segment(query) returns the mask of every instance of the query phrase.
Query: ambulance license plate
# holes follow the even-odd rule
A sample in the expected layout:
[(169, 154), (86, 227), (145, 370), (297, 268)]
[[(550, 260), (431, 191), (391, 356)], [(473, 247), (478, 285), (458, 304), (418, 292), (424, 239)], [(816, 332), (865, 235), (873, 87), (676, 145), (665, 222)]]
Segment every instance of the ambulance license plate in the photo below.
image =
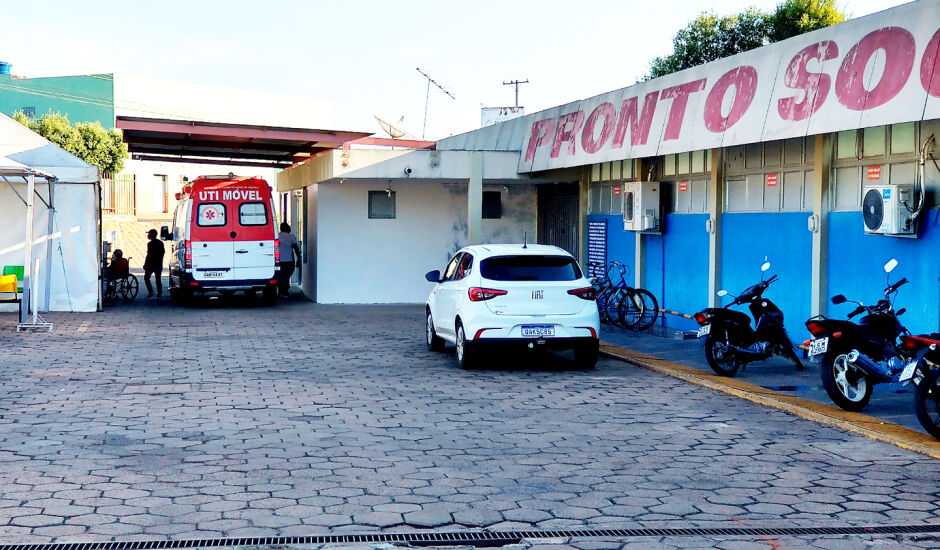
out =
[(221, 278), (223, 277), (225, 272), (223, 271), (204, 271), (202, 274), (204, 279), (205, 278), (207, 279), (212, 278)]
[(829, 337), (825, 337), (823, 338), (815, 339), (810, 342), (808, 352), (808, 356), (813, 356), (822, 354), (828, 351)]
[(554, 335), (554, 327), (550, 325), (536, 325), (532, 326), (522, 326), (521, 329), (523, 337), (546, 337), (544, 336), (553, 337)]

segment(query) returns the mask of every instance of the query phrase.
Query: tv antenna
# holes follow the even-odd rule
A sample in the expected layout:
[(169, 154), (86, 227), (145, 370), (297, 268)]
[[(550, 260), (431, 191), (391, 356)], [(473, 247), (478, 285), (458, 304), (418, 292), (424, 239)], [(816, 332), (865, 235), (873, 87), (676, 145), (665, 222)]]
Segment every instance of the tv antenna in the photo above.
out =
[(435, 81), (427, 74), (419, 68), (415, 68), (419, 73), (428, 80), (426, 96), (424, 119), (422, 130), (422, 139), (424, 139), (425, 135), (427, 116), (429, 98), (431, 83), (452, 99), (457, 99), (441, 85)]
[(522, 81), (518, 80), (507, 81), (503, 81), (503, 85), (513, 85), (515, 89), (515, 103), (514, 107), (519, 108), (519, 86), (523, 84), (529, 83), (528, 79)]

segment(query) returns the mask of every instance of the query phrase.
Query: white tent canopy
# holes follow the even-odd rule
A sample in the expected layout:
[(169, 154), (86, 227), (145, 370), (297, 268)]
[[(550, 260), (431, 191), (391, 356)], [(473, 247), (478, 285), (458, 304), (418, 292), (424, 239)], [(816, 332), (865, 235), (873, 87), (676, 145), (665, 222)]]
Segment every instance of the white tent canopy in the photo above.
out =
[[(98, 268), (99, 263), (98, 228), (99, 221), (98, 170), (4, 115), (0, 114), (0, 218), (9, 220), (0, 232), (0, 266), (23, 266), (27, 278), (32, 266), (28, 258), (38, 258), (41, 266), (40, 276), (36, 281), (36, 296), (30, 298), (30, 305), (45, 311), (94, 311), (98, 309), (100, 291)], [(2, 305), (7, 310), (13, 306)]]

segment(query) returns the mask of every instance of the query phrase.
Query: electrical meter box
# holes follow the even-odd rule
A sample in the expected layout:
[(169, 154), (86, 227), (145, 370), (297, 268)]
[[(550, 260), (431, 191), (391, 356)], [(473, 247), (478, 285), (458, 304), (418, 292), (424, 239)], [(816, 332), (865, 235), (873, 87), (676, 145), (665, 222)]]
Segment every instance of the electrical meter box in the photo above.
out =
[(623, 184), (623, 213), (624, 231), (630, 231), (652, 233), (661, 233), (660, 191), (661, 187), (661, 182), (628, 182)]

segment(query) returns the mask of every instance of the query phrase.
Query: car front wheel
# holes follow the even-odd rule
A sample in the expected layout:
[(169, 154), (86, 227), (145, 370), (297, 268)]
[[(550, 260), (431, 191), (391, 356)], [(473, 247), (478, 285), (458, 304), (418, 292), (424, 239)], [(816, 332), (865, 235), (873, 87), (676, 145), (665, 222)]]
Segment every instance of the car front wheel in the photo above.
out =
[(426, 315), (426, 343), (429, 351), (442, 351), (445, 346), (444, 340), (437, 335), (434, 328), (434, 324), (431, 312), (429, 310)]
[(465, 370), (475, 368), (477, 359), (476, 357), (477, 353), (472, 344), (467, 341), (466, 335), (462, 323), (458, 322), (456, 330), (456, 355), (459, 368)]

